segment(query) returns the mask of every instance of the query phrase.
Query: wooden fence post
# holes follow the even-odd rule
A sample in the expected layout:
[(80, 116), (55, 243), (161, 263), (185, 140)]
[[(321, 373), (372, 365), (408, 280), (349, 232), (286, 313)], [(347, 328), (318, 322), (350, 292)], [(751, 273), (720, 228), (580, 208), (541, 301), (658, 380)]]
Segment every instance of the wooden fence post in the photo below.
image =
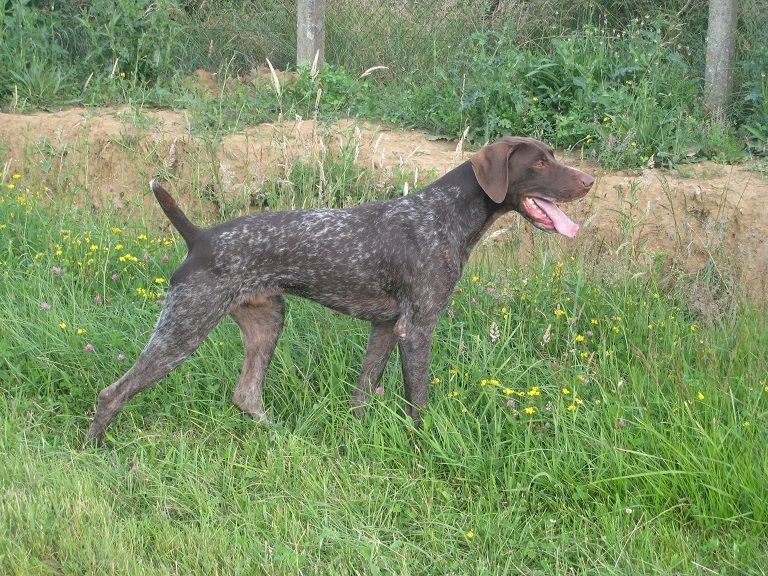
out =
[(726, 119), (728, 107), (732, 97), (736, 50), (737, 13), (738, 0), (710, 0), (705, 71), (705, 110), (712, 115), (717, 122), (724, 123)]
[(296, 61), (297, 65), (310, 64), (314, 61), (316, 53), (318, 56), (318, 67), (322, 65), (324, 61), (325, 19), (325, 0), (297, 0), (297, 56)]

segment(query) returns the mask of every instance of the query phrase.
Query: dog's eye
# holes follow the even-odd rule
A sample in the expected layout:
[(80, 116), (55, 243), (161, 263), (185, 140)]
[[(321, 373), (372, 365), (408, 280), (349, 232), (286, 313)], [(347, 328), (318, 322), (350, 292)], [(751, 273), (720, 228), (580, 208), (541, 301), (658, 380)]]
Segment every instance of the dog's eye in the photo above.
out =
[(537, 168), (542, 169), (540, 168), (544, 168), (549, 164), (544, 160), (538, 160), (538, 161), (534, 163), (534, 167)]

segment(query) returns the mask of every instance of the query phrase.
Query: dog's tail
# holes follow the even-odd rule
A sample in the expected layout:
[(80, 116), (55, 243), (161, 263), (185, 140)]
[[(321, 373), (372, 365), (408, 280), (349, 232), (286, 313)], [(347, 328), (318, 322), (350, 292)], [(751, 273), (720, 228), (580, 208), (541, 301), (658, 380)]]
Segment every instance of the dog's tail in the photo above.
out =
[(162, 209), (172, 224), (178, 231), (187, 244), (188, 251), (192, 249), (193, 245), (201, 230), (198, 226), (194, 225), (188, 218), (168, 192), (160, 185), (157, 178), (153, 178), (150, 182), (150, 187)]

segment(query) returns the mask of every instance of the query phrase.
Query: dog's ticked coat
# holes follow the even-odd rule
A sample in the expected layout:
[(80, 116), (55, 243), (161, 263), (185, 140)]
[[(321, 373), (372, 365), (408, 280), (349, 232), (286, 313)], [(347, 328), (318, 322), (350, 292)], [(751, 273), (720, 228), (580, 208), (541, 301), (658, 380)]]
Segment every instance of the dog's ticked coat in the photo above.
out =
[(89, 436), (100, 441), (106, 427), (131, 397), (150, 386), (184, 361), (226, 314), (230, 314), (241, 329), (244, 342), (244, 364), (233, 402), (258, 420), (267, 420), (261, 398), (264, 377), (283, 325), (285, 293), (309, 298), (333, 309), (371, 322), (371, 331), (361, 372), (352, 397), (352, 408), (361, 417), (369, 392), (377, 385), (394, 345), (400, 346), (406, 411), (417, 424), (428, 397), (427, 378), (433, 332), (474, 245), (498, 216), (514, 209), (537, 227), (572, 237), (579, 228), (554, 203), (571, 201), (586, 194), (594, 182), (590, 175), (555, 161), (551, 148), (531, 138), (503, 138), (481, 149), (470, 159), (416, 194), (342, 209), (271, 212), (241, 217), (204, 230), (191, 223), (170, 196), (154, 179), (150, 185), (161, 207), (187, 243), (189, 253), (171, 278), (170, 287), (154, 333), (136, 362), (118, 381), (101, 391)]

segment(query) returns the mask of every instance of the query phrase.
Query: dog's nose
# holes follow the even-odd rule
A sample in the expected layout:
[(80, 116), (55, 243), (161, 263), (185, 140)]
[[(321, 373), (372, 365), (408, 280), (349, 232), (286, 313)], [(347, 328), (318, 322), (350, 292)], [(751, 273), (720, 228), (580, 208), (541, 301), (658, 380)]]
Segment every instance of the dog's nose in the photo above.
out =
[(594, 182), (594, 178), (590, 175), (583, 172), (580, 178), (582, 184), (585, 189), (590, 189)]

